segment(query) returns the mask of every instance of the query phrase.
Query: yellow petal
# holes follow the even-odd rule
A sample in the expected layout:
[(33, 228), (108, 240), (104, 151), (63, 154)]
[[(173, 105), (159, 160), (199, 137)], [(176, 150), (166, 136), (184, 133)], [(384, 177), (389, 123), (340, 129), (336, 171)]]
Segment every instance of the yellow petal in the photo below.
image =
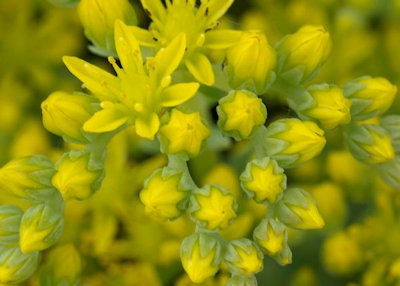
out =
[(212, 66), (209, 60), (206, 56), (201, 53), (193, 53), (185, 62), (186, 66), (191, 74), (200, 82), (207, 85), (212, 85), (214, 82), (214, 74), (212, 68)]
[(165, 21), (164, 20), (166, 16), (166, 11), (161, 1), (157, 0), (141, 0), (142, 5), (145, 10), (146, 14), (158, 25)]
[(154, 59), (156, 63), (156, 71), (158, 79), (162, 79), (166, 76), (171, 75), (179, 65), (183, 57), (186, 47), (186, 37), (184, 33), (181, 33), (176, 36), (166, 48), (162, 48), (156, 55)]
[(107, 132), (115, 130), (127, 122), (128, 118), (127, 114), (123, 111), (125, 107), (120, 104), (116, 104), (109, 102), (103, 102), (102, 107), (103, 109), (97, 112), (83, 125), (83, 129), (87, 132), (91, 132), (98, 133)]
[(115, 41), (117, 53), (122, 65), (122, 66), (127, 73), (143, 73), (143, 62), (141, 53), (138, 42), (126, 25), (121, 21), (117, 20), (115, 24)]
[(153, 113), (148, 116), (144, 117), (137, 117), (135, 121), (135, 125), (136, 133), (140, 136), (147, 139), (152, 140), (154, 139), (154, 135), (156, 134), (159, 129), (160, 124), (158, 115), (155, 113)]
[(161, 105), (164, 107), (171, 107), (176, 106), (186, 101), (195, 95), (199, 87), (198, 83), (192, 82), (194, 83), (186, 83), (176, 84), (164, 89), (161, 95), (161, 99), (162, 101)]
[(228, 30), (213, 30), (211, 31), (210, 31), (205, 34), (206, 36), (204, 44), (204, 48), (211, 49), (226, 49), (236, 44), (240, 39), (242, 35), (242, 31)]
[(232, 4), (234, 0), (210, 0), (207, 5), (208, 9), (208, 18), (206, 24), (211, 24), (215, 22), (225, 14)]
[(153, 37), (152, 33), (145, 29), (140, 28), (136, 26), (128, 26), (129, 31), (131, 32), (140, 44), (141, 45), (147, 47), (155, 48), (157, 46), (156, 42)]
[(95, 96), (101, 100), (114, 100), (117, 98), (117, 94), (119, 94), (119, 82), (117, 78), (111, 74), (85, 61), (75, 57), (64, 56), (63, 60), (65, 64), (72, 74), (82, 81), (87, 89), (91, 91)]

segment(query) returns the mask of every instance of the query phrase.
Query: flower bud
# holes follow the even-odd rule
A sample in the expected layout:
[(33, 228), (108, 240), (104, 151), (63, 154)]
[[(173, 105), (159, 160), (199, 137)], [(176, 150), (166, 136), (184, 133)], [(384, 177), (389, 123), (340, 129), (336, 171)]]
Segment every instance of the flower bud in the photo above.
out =
[(114, 31), (114, 24), (116, 20), (121, 20), (128, 25), (136, 25), (137, 23), (136, 15), (128, 0), (116, 0), (112, 1), (104, 0), (81, 0), (78, 7), (79, 16), (85, 32), (86, 37), (95, 45), (89, 48), (94, 52), (101, 55), (110, 55), (115, 54)]
[(266, 149), (269, 156), (277, 161), (279, 165), (284, 168), (293, 167), (309, 160), (315, 157), (321, 152), (325, 145), (326, 141), (324, 137), (324, 131), (317, 126), (314, 122), (308, 121), (303, 121), (296, 119), (281, 119), (274, 122), (268, 126), (266, 134)]
[(219, 117), (218, 122), (219, 128), (228, 135), (233, 137), (237, 140), (248, 138), (251, 134), (256, 126), (263, 125), (267, 117), (267, 110), (261, 99), (257, 97), (254, 93), (244, 90), (239, 91), (232, 91), (226, 96), (221, 99), (217, 108), (217, 112)]
[(307, 90), (307, 95), (310, 99), (310, 101), (303, 104), (294, 106), (294, 108), (299, 115), (304, 119), (315, 120), (322, 128), (327, 130), (332, 129), (340, 125), (348, 124), (350, 121), (350, 111), (351, 101), (344, 97), (342, 89), (333, 85), (321, 84), (311, 86)]
[(87, 141), (82, 129), (83, 124), (94, 114), (96, 110), (95, 106), (96, 102), (96, 98), (83, 94), (69, 94), (65, 92), (54, 92), (44, 101), (43, 101), (41, 105), (43, 117), (43, 124), (47, 130), (57, 135), (62, 136), (65, 140), (69, 140), (75, 143), (86, 143)]
[(388, 162), (394, 158), (395, 154), (389, 133), (382, 127), (378, 125), (366, 125), (368, 124), (359, 125), (353, 124), (347, 131), (347, 140), (349, 148), (352, 154), (356, 159), (361, 161), (365, 163), (374, 164), (378, 164)]
[(382, 179), (388, 184), (394, 188), (398, 190), (400, 190), (400, 157), (395, 155), (394, 159), (386, 163), (380, 164), (378, 167), (379, 172)]
[(277, 263), (283, 266), (285, 266), (292, 263), (292, 253), (290, 248), (288, 245), (284, 245), (286, 246), (278, 253), (272, 257)]
[(196, 283), (202, 283), (207, 279), (215, 275), (219, 270), (222, 258), (222, 249), (220, 243), (212, 235), (204, 233), (197, 233), (184, 239), (181, 245), (181, 261), (184, 269), (192, 281)]
[(255, 276), (243, 276), (237, 275), (239, 276), (234, 275), (226, 282), (225, 286), (257, 286), (257, 280)]
[(186, 208), (189, 194), (182, 181), (182, 172), (166, 167), (157, 170), (145, 181), (144, 186), (140, 193), (140, 199), (145, 206), (147, 212), (162, 220), (178, 218)]
[(275, 78), (275, 73), (273, 72), (276, 62), (276, 55), (274, 49), (269, 45), (267, 40), (263, 33), (258, 31), (249, 31), (244, 32), (239, 42), (228, 50), (226, 58), (227, 65), (225, 66), (225, 70), (228, 76), (229, 83), (232, 89), (245, 89), (250, 90), (258, 94), (264, 93), (268, 87)]
[(39, 256), (38, 252), (35, 252), (27, 254), (22, 253), (18, 247), (6, 247), (0, 244), (0, 282), (5, 284), (12, 283), (12, 284), (19, 283), (28, 278), (33, 274), (37, 267), (38, 263)]
[(397, 91), (397, 87), (384, 78), (364, 76), (347, 83), (344, 87), (344, 93), (347, 98), (351, 99), (352, 103), (351, 112), (352, 117), (357, 120), (362, 120), (372, 118), (381, 115), (390, 108), (395, 98)]
[(288, 235), (287, 228), (282, 223), (278, 221), (273, 219), (269, 219), (265, 218), (260, 223), (254, 230), (253, 236), (255, 241), (268, 255), (272, 256), (276, 255), (284, 249), (287, 244)]
[(298, 31), (283, 38), (277, 45), (276, 49), (278, 54), (277, 71), (278, 76), (295, 85), (311, 80), (318, 73), (320, 68), (326, 62), (331, 50), (331, 42), (329, 34), (322, 26), (314, 26), (309, 25), (301, 27)]
[(51, 183), (51, 179), (55, 171), (52, 163), (46, 156), (40, 155), (33, 156), (12, 160), (0, 169), (0, 188), (5, 190), (11, 194), (17, 197), (23, 198), (27, 200), (40, 201), (46, 200), (46, 198), (56, 193)]
[(263, 270), (263, 254), (254, 243), (250, 239), (243, 238), (243, 239), (231, 241), (228, 245), (225, 252), (224, 257), (224, 261), (228, 267), (229, 271), (234, 275), (240, 275), (247, 276), (255, 274)]
[(19, 241), (19, 232), (20, 224), (23, 214), (21, 209), (13, 205), (1, 205), (0, 208), (0, 245), (7, 245), (13, 246), (18, 245)]
[(25, 253), (29, 253), (46, 249), (55, 244), (62, 234), (64, 223), (64, 204), (60, 195), (59, 196), (40, 204), (35, 205), (27, 209), (22, 218), (20, 229), (20, 241), (19, 245), (22, 252)]
[(303, 190), (296, 188), (292, 188), (287, 190), (286, 190), (283, 197), (278, 203), (275, 210), (278, 217), (281, 222), (290, 227), (298, 229), (319, 229), (324, 227), (325, 223), (318, 210), (314, 200), (310, 194)]
[(226, 228), (236, 216), (236, 203), (232, 194), (224, 189), (216, 185), (208, 185), (200, 189), (194, 191), (190, 199), (190, 206), (189, 210), (191, 214), (192, 219), (199, 225), (210, 230), (214, 230)]
[(52, 183), (59, 191), (63, 195), (64, 200), (73, 199), (81, 200), (90, 197), (95, 191), (99, 189), (104, 175), (104, 171), (103, 167), (99, 166), (95, 163), (93, 161), (91, 153), (86, 151), (71, 151), (64, 154), (56, 164), (56, 173), (52, 179)]
[(383, 128), (388, 131), (389, 134), (394, 148), (395, 152), (399, 153), (400, 151), (400, 116), (398, 115), (391, 115), (385, 117), (381, 119), (380, 123)]
[(200, 113), (196, 112), (190, 114), (184, 113), (176, 109), (173, 109), (167, 123), (159, 129), (159, 137), (161, 144), (161, 149), (163, 153), (172, 154), (183, 153), (191, 157), (197, 156), (200, 152), (205, 140), (209, 137), (210, 133), (209, 129), (206, 126), (201, 120)]
[(241, 185), (244, 190), (249, 197), (260, 203), (267, 201), (272, 204), (281, 197), (283, 192), (286, 188), (286, 177), (282, 168), (280, 168), (276, 161), (271, 159), (267, 156), (262, 159), (254, 160), (248, 163), (244, 172), (240, 175)]

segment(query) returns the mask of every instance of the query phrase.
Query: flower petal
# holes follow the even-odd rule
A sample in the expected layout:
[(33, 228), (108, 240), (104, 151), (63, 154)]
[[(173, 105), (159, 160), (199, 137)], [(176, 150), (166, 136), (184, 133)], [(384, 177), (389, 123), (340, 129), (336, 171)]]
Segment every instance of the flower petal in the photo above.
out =
[(191, 83), (182, 83), (173, 85), (163, 90), (162, 94), (161, 95), (161, 105), (164, 107), (171, 107), (176, 106), (186, 101), (195, 95), (199, 87), (199, 84), (195, 82)]
[(127, 73), (143, 73), (143, 62), (141, 53), (138, 42), (126, 25), (121, 21), (117, 20), (115, 24), (115, 41), (117, 53), (122, 65), (122, 66)]
[(204, 54), (197, 52), (198, 53), (194, 53), (189, 57), (187, 58), (185, 62), (186, 66), (191, 74), (200, 82), (209, 86), (213, 84), (214, 82), (214, 75), (213, 71), (212, 66), (209, 60)]
[(152, 33), (145, 29), (135, 26), (128, 26), (128, 28), (137, 40), (142, 46), (154, 48), (157, 47), (157, 44), (153, 37)]
[(103, 109), (95, 113), (89, 120), (85, 122), (83, 126), (83, 130), (87, 132), (100, 133), (107, 132), (115, 130), (124, 124), (128, 121), (128, 117), (126, 112), (124, 112), (124, 106), (120, 104), (116, 104), (109, 102), (103, 102), (101, 105)]
[(236, 44), (240, 39), (242, 35), (242, 31), (230, 30), (213, 30), (211, 31), (210, 31), (205, 34), (206, 38), (205, 39), (204, 48), (211, 49), (226, 49)]
[[(211, 0), (207, 1), (202, 1), (202, 5), (201, 6), (205, 5), (207, 13), (205, 13), (208, 18), (206, 24), (207, 25), (212, 24), (217, 21), (217, 20), (223, 16), (233, 3), (234, 0)], [(201, 9), (198, 10), (201, 11)]]
[(117, 99), (120, 90), (118, 78), (107, 72), (101, 69), (96, 66), (89, 63), (76, 57), (63, 56), (63, 60), (70, 72), (83, 82), (84, 86), (94, 94), (98, 98), (102, 101), (107, 100), (113, 101), (113, 100)]
[(147, 139), (152, 140), (153, 140), (155, 135), (159, 129), (160, 124), (158, 115), (155, 113), (151, 113), (150, 115), (141, 117), (137, 117), (135, 121), (135, 125), (136, 133), (140, 136)]
[(141, 0), (142, 5), (147, 15), (152, 19), (155, 24), (159, 26), (163, 23), (166, 16), (166, 11), (164, 6), (163, 6), (161, 1), (157, 0)]

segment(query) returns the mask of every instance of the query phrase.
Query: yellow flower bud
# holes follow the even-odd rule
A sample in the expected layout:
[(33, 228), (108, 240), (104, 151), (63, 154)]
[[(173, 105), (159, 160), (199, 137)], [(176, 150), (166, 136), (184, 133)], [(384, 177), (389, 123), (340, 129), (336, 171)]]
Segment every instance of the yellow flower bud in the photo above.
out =
[(50, 181), (55, 171), (53, 165), (49, 159), (42, 155), (34, 155), (36, 156), (26, 157), (19, 159), (12, 160), (0, 169), (0, 188), (15, 196), (29, 200), (42, 201), (56, 192), (52, 186)]
[(60, 192), (65, 200), (72, 199), (78, 199), (80, 200), (85, 199), (92, 195), (99, 187), (104, 176), (104, 171), (102, 168), (92, 165), (91, 157), (91, 153), (86, 151), (72, 151), (66, 154), (57, 162), (56, 167), (57, 171), (52, 179), (52, 183)]
[(247, 276), (255, 274), (263, 270), (263, 254), (251, 240), (244, 238), (243, 239), (231, 241), (228, 245), (224, 257), (224, 261), (227, 265), (230, 272), (234, 275), (242, 275)]
[(67, 140), (71, 140), (75, 143), (81, 142), (83, 143), (88, 142), (82, 131), (83, 124), (95, 113), (97, 100), (93, 97), (83, 94), (69, 94), (65, 92), (54, 92), (44, 101), (43, 101), (41, 105), (43, 117), (43, 124), (47, 130), (57, 135), (62, 136)]
[(217, 108), (217, 112), (219, 116), (218, 123), (219, 128), (237, 140), (248, 138), (256, 126), (263, 125), (267, 117), (267, 110), (261, 99), (257, 97), (254, 93), (244, 90), (239, 91), (233, 91), (221, 99)]
[(334, 85), (322, 84), (314, 85), (308, 88), (307, 92), (311, 99), (309, 103), (302, 106), (296, 106), (296, 112), (306, 119), (316, 120), (323, 129), (332, 129), (340, 125), (346, 124), (350, 122), (350, 111), (351, 101), (344, 97), (342, 89)]
[(303, 121), (296, 119), (282, 119), (274, 122), (268, 126), (266, 134), (266, 149), (269, 156), (277, 161), (280, 166), (284, 168), (293, 167), (309, 160), (315, 157), (321, 152), (325, 145), (326, 141), (324, 137), (324, 131), (318, 127), (315, 123), (308, 121)]
[(331, 42), (329, 34), (322, 26), (314, 26), (309, 25), (301, 27), (298, 31), (283, 38), (281, 42), (278, 43), (276, 48), (278, 53), (278, 68), (277, 72), (280, 77), (294, 84), (299, 84), (303, 82), (311, 80), (319, 71), (320, 68), (328, 58), (331, 48)]
[(364, 258), (363, 251), (354, 239), (348, 234), (344, 232), (339, 232), (328, 238), (324, 243), (322, 247), (322, 263), (326, 270), (332, 274), (336, 276), (347, 276), (352, 274), (358, 271), (362, 266), (364, 262)]
[(160, 128), (159, 135), (162, 151), (169, 154), (184, 153), (191, 157), (194, 157), (198, 155), (204, 142), (210, 136), (210, 131), (202, 121), (199, 112), (188, 114), (189, 113), (184, 113), (176, 109), (173, 109), (167, 124)]
[(0, 208), (0, 245), (7, 245), (13, 246), (18, 245), (19, 241), (19, 228), (23, 213), (21, 209), (13, 205), (1, 205)]
[(244, 32), (239, 42), (228, 50), (226, 58), (227, 64), (225, 68), (231, 88), (236, 89), (242, 88), (245, 89), (250, 90), (258, 94), (263, 94), (268, 87), (275, 78), (275, 73), (273, 72), (276, 62), (276, 55), (274, 49), (269, 44), (264, 34), (259, 31), (249, 31)]
[(62, 234), (64, 223), (64, 218), (63, 214), (64, 204), (60, 196), (43, 203), (30, 207), (23, 215), (20, 227), (20, 239), (19, 244), (20, 248), (23, 253), (29, 253), (46, 249), (55, 244)]
[(192, 281), (196, 283), (202, 283), (207, 279), (215, 275), (219, 269), (222, 260), (220, 243), (211, 235), (204, 233), (198, 233), (184, 239), (181, 246), (181, 261), (184, 269)]
[(8, 284), (9, 283), (19, 283), (28, 278), (33, 274), (37, 267), (39, 256), (38, 252), (27, 254), (22, 253), (18, 247), (14, 247), (8, 248), (0, 244), (0, 283)]
[(231, 277), (224, 286), (239, 286), (237, 285), (244, 286), (256, 286), (258, 285), (256, 277), (254, 275), (250, 276), (247, 276), (235, 275)]
[(151, 214), (156, 217), (163, 220), (176, 218), (179, 217), (187, 204), (188, 192), (183, 186), (181, 181), (182, 179), (182, 173), (169, 168), (163, 168), (155, 171), (146, 181), (143, 188), (140, 193), (140, 198), (146, 209), (146, 212)]
[(78, 7), (79, 16), (85, 32), (86, 37), (91, 41), (92, 41), (95, 46), (89, 48), (94, 52), (101, 55), (106, 55), (115, 54), (114, 31), (114, 24), (116, 20), (121, 20), (129, 25), (136, 25), (137, 22), (136, 15), (128, 0), (116, 0), (112, 1), (104, 0), (81, 0)]
[(222, 229), (227, 227), (236, 216), (236, 203), (232, 194), (224, 189), (216, 185), (208, 185), (200, 189), (195, 190), (190, 199), (190, 208), (191, 216), (197, 224), (210, 230)]
[(351, 112), (353, 119), (362, 120), (375, 117), (381, 115), (390, 108), (395, 98), (397, 91), (397, 87), (391, 84), (387, 79), (378, 77), (376, 78), (366, 76), (354, 80), (346, 84), (344, 88), (345, 96), (352, 100)]
[(276, 213), (280, 221), (288, 226), (298, 229), (319, 229), (324, 227), (325, 223), (318, 210), (314, 200), (310, 194), (303, 190), (297, 188), (293, 188), (285, 191), (283, 198), (279, 201), (276, 207)]
[(378, 169), (382, 178), (385, 182), (391, 186), (396, 189), (400, 189), (400, 175), (399, 177), (400, 171), (400, 157), (395, 155), (394, 159), (386, 163), (380, 164), (378, 167)]
[(390, 115), (383, 118), (382, 118), (380, 122), (381, 126), (387, 130), (389, 132), (393, 146), (396, 152), (399, 153), (400, 151), (400, 116), (398, 115)]
[(350, 151), (355, 158), (365, 163), (376, 164), (384, 163), (390, 161), (394, 158), (395, 154), (394, 150), (389, 133), (385, 129), (378, 125), (366, 125), (368, 124), (358, 125), (354, 124), (348, 128), (347, 133), (347, 139)]
[(240, 175), (241, 184), (246, 193), (257, 202), (261, 203), (266, 201), (273, 203), (281, 197), (283, 192), (286, 188), (286, 177), (282, 168), (280, 168), (276, 161), (269, 158), (268, 156), (260, 160), (254, 160), (248, 163), (245, 171)]
[(268, 255), (273, 256), (277, 255), (280, 252), (287, 246), (288, 233), (286, 228), (283, 224), (278, 221), (273, 219), (269, 219), (265, 218), (260, 223), (255, 229), (253, 234), (254, 240)]

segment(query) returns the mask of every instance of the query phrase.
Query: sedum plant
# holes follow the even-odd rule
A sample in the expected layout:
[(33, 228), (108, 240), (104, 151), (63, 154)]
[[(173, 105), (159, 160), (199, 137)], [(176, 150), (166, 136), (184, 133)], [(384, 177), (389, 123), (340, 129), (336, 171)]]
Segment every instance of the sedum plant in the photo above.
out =
[[(64, 56), (63, 61), (70, 72), (82, 82), (82, 90), (74, 92), (55, 91), (42, 103), (43, 125), (49, 131), (80, 147), (64, 153), (54, 164), (42, 154), (13, 160), (0, 169), (0, 188), (28, 204), (25, 208), (5, 204), (0, 207), (0, 283), (18, 283), (28, 278), (36, 269), (41, 252), (53, 246), (62, 234), (64, 222), (64, 207), (73, 201), (87, 199), (99, 189), (107, 172), (104, 165), (109, 141), (124, 130), (130, 130), (167, 157), (166, 165), (154, 171), (146, 180), (139, 196), (147, 213), (162, 221), (176, 220), (187, 213), (194, 226), (194, 232), (181, 241), (180, 254), (182, 265), (192, 282), (201, 283), (221, 272), (229, 274), (225, 285), (257, 285), (256, 274), (263, 270), (263, 258), (267, 255), (281, 265), (290, 264), (293, 258), (287, 235), (293, 229), (302, 230), (321, 229), (325, 223), (311, 194), (302, 188), (292, 185), (286, 170), (298, 167), (319, 155), (325, 147), (327, 133), (334, 128), (343, 133), (347, 145), (354, 158), (378, 170), (386, 182), (395, 188), (400, 188), (398, 142), (398, 116), (383, 116), (393, 103), (397, 88), (384, 78), (364, 77), (352, 80), (342, 87), (334, 84), (312, 82), (328, 58), (332, 46), (329, 33), (321, 26), (304, 26), (272, 46), (263, 32), (219, 28), (218, 23), (233, 3), (233, 0), (141, 0), (141, 5), (151, 22), (148, 28), (138, 27), (135, 13), (127, 0), (119, 0), (111, 6), (106, 0), (54, 1), (61, 5), (78, 5), (79, 16), (88, 39), (92, 42), (91, 51), (106, 58), (114, 70), (113, 74), (75, 56)], [(249, 150), (239, 176), (242, 193), (256, 205), (265, 207), (255, 227), (241, 237), (230, 239), (223, 233), (242, 215), (245, 199), (215, 182), (199, 185), (189, 165), (204, 152), (218, 150), (220, 142), (227, 142), (228, 149), (244, 142)], [(268, 117), (268, 104), (271, 94), (279, 94), (297, 116), (276, 119)], [(62, 271), (53, 273), (52, 279), (74, 285), (80, 269), (80, 258), (73, 248), (56, 250), (67, 253), (77, 265), (72, 278)], [(219, 51), (223, 56), (220, 61), (211, 55)]]

